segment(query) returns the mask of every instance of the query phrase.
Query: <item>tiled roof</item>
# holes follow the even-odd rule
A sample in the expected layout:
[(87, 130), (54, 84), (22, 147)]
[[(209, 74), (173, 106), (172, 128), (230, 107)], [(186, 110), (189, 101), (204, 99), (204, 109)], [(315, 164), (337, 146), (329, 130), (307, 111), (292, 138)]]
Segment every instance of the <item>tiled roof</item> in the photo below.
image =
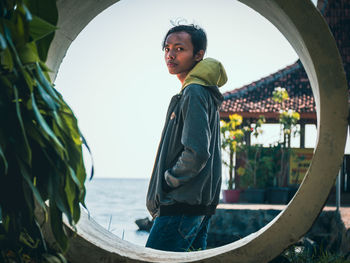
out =
[(310, 84), (304, 69), (299, 61), (279, 71), (257, 81), (238, 89), (224, 93), (224, 101), (221, 108), (221, 113), (222, 117), (228, 116), (226, 114), (238, 113), (245, 117), (252, 118), (257, 117), (262, 114), (273, 119), (277, 117), (281, 108), (280, 105), (272, 100), (272, 94), (275, 87), (282, 87), (286, 89), (289, 95), (289, 99), (284, 102), (284, 109), (293, 109), (299, 112), (302, 118), (312, 119), (316, 118), (315, 111), (315, 105)]
[[(272, 93), (275, 87), (282, 87), (286, 89), (289, 95), (289, 99), (284, 104), (284, 109), (292, 109), (300, 113), (302, 119), (308, 123), (316, 121), (316, 112), (314, 99), (309, 81), (305, 71), (299, 60), (293, 64), (268, 76), (237, 89), (224, 93), (224, 100), (219, 114), (224, 118), (231, 114), (236, 113), (240, 114), (246, 118), (256, 118), (260, 115), (264, 115), (272, 121), (278, 117), (281, 106), (272, 100)], [(333, 33), (342, 57), (347, 76), (348, 82), (350, 79), (350, 12), (350, 0), (319, 0), (318, 7), (324, 15)]]

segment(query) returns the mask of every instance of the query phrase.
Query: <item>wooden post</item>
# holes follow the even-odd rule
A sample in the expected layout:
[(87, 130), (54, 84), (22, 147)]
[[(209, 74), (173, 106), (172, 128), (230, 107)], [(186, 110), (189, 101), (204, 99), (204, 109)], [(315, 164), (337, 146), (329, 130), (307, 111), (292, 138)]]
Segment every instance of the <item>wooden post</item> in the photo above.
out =
[(306, 123), (302, 122), (300, 124), (300, 148), (305, 148), (305, 124)]

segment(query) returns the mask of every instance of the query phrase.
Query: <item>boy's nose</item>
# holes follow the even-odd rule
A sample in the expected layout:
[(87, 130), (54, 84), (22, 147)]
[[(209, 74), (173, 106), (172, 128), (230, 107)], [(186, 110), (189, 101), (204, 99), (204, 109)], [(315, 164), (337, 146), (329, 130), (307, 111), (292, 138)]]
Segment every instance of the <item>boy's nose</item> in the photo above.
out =
[(175, 57), (174, 53), (175, 54), (173, 51), (169, 50), (168, 55), (167, 53), (167, 58), (170, 59), (174, 59)]

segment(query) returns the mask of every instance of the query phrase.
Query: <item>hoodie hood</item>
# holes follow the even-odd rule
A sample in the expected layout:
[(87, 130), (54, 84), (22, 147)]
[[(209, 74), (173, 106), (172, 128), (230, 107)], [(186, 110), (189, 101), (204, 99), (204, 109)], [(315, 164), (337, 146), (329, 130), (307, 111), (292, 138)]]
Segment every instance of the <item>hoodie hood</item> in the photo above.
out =
[(215, 86), (220, 87), (224, 85), (227, 81), (227, 76), (224, 68), (222, 64), (218, 61), (212, 58), (205, 58), (196, 64), (196, 65), (188, 74), (185, 79), (183, 83), (182, 88), (183, 89), (190, 84), (199, 84), (205, 86)]
[(226, 72), (222, 64), (218, 61), (212, 58), (205, 58), (196, 64), (196, 66), (189, 72), (184, 81), (182, 87), (182, 92), (189, 84), (198, 84), (206, 87), (210, 90), (213, 97), (215, 101), (218, 106), (223, 102), (223, 97), (218, 88), (224, 85), (227, 81), (227, 77)]

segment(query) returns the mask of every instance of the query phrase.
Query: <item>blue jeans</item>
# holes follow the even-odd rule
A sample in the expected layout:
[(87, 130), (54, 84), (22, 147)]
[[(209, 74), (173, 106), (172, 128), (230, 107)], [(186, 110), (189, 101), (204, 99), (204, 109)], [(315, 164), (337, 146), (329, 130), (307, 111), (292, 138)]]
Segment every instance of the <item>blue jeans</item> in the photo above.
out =
[(178, 216), (162, 216), (156, 218), (150, 232), (146, 245), (148, 247), (160, 250), (180, 252), (202, 250), (206, 249), (207, 243), (207, 236), (210, 220), (210, 216), (192, 216), (180, 215)]

